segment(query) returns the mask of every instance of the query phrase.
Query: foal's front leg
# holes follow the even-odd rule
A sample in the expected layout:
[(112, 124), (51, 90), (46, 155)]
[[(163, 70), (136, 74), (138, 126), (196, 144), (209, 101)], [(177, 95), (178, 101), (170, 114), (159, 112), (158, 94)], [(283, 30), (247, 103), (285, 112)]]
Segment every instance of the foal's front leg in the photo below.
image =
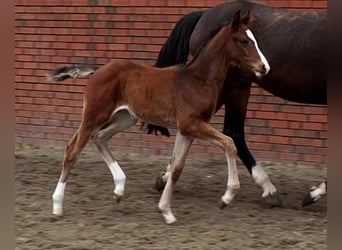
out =
[(232, 201), (237, 192), (240, 187), (240, 183), (239, 181), (237, 169), (236, 160), (237, 151), (234, 143), (232, 139), (218, 131), (207, 123), (200, 121), (196, 122), (198, 123), (193, 123), (192, 128), (188, 129), (187, 133), (191, 134), (194, 138), (203, 140), (208, 141), (218, 146), (224, 150), (227, 161), (228, 169), (227, 187), (225, 192), (221, 199), (220, 207), (222, 208)]
[(238, 155), (251, 175), (257, 185), (263, 189), (262, 197), (263, 203), (269, 207), (281, 206), (281, 198), (266, 172), (260, 164), (257, 164), (252, 154), (249, 150), (246, 143), (244, 129), (247, 107), (250, 94), (250, 87), (245, 87), (246, 84), (232, 82), (230, 78), (226, 84), (225, 82), (225, 88), (222, 92), (221, 98), (225, 103), (225, 111), (223, 133), (228, 136), (231, 136), (238, 150)]
[(158, 206), (161, 211), (166, 223), (169, 224), (175, 223), (176, 219), (171, 210), (171, 205), (172, 195), (177, 181), (184, 167), (186, 157), (193, 140), (192, 138), (186, 137), (177, 132), (171, 163), (169, 165), (169, 177), (171, 177), (167, 179), (166, 185), (161, 196)]

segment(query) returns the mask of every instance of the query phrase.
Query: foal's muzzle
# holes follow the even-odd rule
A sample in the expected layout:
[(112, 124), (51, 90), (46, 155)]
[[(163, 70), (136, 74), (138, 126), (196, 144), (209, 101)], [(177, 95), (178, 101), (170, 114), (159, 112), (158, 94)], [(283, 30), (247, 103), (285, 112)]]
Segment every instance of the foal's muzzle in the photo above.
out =
[(263, 64), (260, 66), (255, 69), (254, 68), (255, 75), (259, 78), (261, 78), (266, 75), (269, 71), (266, 67), (265, 64)]

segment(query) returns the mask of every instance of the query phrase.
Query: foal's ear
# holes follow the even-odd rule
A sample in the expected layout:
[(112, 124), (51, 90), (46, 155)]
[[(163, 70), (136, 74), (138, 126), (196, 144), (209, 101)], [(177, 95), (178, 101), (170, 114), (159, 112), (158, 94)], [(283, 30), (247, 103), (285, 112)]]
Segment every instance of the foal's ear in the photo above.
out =
[(241, 22), (240, 14), (240, 10), (239, 10), (233, 15), (232, 20), (232, 29), (235, 30), (238, 28)]
[(250, 20), (250, 11), (249, 9), (247, 13), (243, 18), (242, 16), (242, 20), (241, 18), (243, 24), (245, 25), (249, 25), (248, 24)]

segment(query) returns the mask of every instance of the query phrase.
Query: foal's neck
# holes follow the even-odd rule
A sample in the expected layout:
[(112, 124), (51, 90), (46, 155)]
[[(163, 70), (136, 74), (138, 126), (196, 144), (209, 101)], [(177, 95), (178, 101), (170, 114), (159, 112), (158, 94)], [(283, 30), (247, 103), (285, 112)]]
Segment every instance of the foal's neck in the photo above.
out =
[(228, 37), (222, 38), (222, 35), (218, 34), (201, 49), (195, 57), (193, 61), (189, 64), (188, 68), (192, 70), (196, 75), (203, 79), (206, 83), (212, 85), (216, 85), (220, 89), (222, 88), (229, 66), (231, 62), (231, 57), (229, 52), (225, 43)]

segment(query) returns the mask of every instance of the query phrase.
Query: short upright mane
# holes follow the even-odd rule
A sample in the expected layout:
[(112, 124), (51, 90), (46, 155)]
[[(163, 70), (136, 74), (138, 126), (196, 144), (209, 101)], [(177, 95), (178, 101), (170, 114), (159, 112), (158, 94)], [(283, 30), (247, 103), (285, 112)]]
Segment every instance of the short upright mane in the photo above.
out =
[(208, 36), (208, 38), (203, 41), (200, 47), (192, 58), (186, 65), (186, 66), (190, 66), (196, 59), (197, 57), (201, 52), (206, 45), (216, 36), (223, 27), (229, 24), (229, 20), (228, 22), (226, 21), (217, 26), (215, 29), (210, 32), (210, 36)]

